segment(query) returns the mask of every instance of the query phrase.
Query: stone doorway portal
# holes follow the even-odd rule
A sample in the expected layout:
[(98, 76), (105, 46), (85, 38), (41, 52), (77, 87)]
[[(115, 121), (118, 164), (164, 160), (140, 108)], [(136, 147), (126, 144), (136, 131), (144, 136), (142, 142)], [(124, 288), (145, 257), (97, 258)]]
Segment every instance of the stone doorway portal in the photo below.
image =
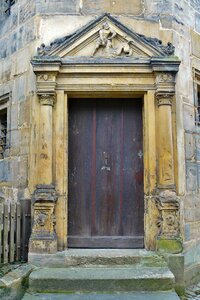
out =
[[(68, 167), (71, 163), (68, 156), (71, 140), (68, 136), (69, 128), (68, 123), (68, 102), (79, 101), (74, 99), (90, 98), (92, 103), (94, 98), (109, 99), (125, 98), (133, 99), (143, 99), (143, 114), (142, 118), (143, 130), (143, 139), (144, 187), (142, 192), (144, 213), (140, 220), (144, 220), (144, 232), (138, 231), (135, 236), (135, 231), (131, 231), (132, 238), (144, 235), (144, 247), (149, 250), (164, 250), (174, 254), (182, 251), (182, 241), (180, 237), (180, 208), (177, 190), (178, 179), (177, 160), (176, 127), (175, 115), (176, 111), (175, 86), (175, 78), (178, 71), (180, 62), (178, 58), (174, 56), (174, 46), (169, 43), (165, 46), (156, 38), (148, 38), (131, 30), (110, 15), (104, 15), (92, 21), (78, 32), (59, 40), (47, 47), (43, 43), (38, 50), (38, 55), (32, 61), (33, 69), (36, 75), (37, 95), (34, 95), (32, 103), (32, 130), (30, 148), (30, 161), (29, 184), (30, 190), (33, 194), (33, 225), (29, 248), (29, 258), (32, 253), (52, 253), (68, 248), (70, 244), (71, 229), (66, 225), (70, 219), (70, 194), (68, 190)], [(112, 231), (108, 231), (106, 236), (113, 236)], [(104, 157), (104, 161), (109, 162), (109, 157)]]

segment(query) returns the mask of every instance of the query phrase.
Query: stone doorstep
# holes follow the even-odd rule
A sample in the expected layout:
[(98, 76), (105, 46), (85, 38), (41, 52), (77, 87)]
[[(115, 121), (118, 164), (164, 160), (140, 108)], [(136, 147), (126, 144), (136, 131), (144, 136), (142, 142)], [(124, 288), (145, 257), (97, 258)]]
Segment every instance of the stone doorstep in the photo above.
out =
[(59, 294), (44, 294), (30, 293), (26, 293), (22, 300), (180, 300), (180, 299), (175, 292), (136, 292), (132, 293), (125, 293), (103, 294), (98, 294), (94, 293), (90, 294)]
[(121, 292), (144, 291), (168, 291), (174, 289), (174, 276), (168, 268), (158, 267), (150, 267), (146, 268), (142, 266), (137, 268), (129, 265), (125, 266), (121, 266), (90, 266), (86, 267), (52, 268), (44, 268), (38, 269), (32, 272), (29, 277), (29, 288), (31, 291), (42, 292), (42, 291), (49, 292), (78, 292), (76, 291), (85, 292)]
[(30, 263), (38, 267), (52, 267), (61, 268), (73, 266), (92, 265), (129, 265), (129, 264), (133, 265), (142, 264), (145, 266), (167, 266), (166, 262), (157, 253), (152, 251), (148, 251), (144, 249), (70, 249), (65, 251), (54, 254), (39, 254), (29, 253), (29, 263)]

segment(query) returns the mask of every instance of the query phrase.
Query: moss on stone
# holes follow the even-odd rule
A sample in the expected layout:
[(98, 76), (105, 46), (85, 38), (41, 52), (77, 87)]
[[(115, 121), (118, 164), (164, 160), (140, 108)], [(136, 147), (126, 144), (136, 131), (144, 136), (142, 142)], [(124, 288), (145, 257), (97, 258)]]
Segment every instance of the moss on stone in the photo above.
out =
[(182, 243), (180, 239), (161, 239), (157, 240), (157, 250), (163, 252), (165, 252), (173, 254), (177, 254), (182, 252), (183, 250), (183, 248)]

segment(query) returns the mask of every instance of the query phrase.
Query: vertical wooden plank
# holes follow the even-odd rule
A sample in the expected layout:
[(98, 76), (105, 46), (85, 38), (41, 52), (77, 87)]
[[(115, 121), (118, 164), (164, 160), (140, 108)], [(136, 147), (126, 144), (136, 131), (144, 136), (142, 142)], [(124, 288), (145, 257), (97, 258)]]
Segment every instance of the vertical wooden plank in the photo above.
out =
[(2, 236), (3, 228), (3, 204), (0, 204), (0, 263), (4, 262), (2, 260), (3, 244)]
[(16, 261), (19, 261), (21, 257), (20, 258), (21, 252), (21, 248), (20, 244), (21, 236), (21, 207), (20, 203), (17, 203), (16, 208)]
[(31, 201), (30, 199), (26, 199), (21, 202), (21, 258), (23, 261), (27, 261), (28, 257), (28, 244), (31, 232)]
[(9, 246), (9, 254), (10, 262), (14, 262), (14, 254), (15, 246), (14, 239), (15, 223), (15, 210), (16, 206), (15, 204), (11, 204), (10, 209), (10, 229)]
[(4, 216), (3, 220), (4, 224), (3, 233), (3, 263), (8, 263), (8, 237), (9, 223), (9, 219), (8, 204), (5, 204), (4, 207)]

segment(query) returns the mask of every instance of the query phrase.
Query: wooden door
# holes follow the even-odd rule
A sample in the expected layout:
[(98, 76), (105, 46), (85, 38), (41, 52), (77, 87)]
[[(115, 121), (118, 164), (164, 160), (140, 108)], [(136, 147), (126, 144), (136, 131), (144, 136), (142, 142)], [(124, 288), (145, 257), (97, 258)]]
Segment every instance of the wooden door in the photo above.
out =
[(143, 163), (142, 102), (140, 99), (82, 99), (80, 100), (72, 99), (69, 104), (69, 203), (68, 216), (68, 246), (72, 248), (143, 248), (144, 224)]

